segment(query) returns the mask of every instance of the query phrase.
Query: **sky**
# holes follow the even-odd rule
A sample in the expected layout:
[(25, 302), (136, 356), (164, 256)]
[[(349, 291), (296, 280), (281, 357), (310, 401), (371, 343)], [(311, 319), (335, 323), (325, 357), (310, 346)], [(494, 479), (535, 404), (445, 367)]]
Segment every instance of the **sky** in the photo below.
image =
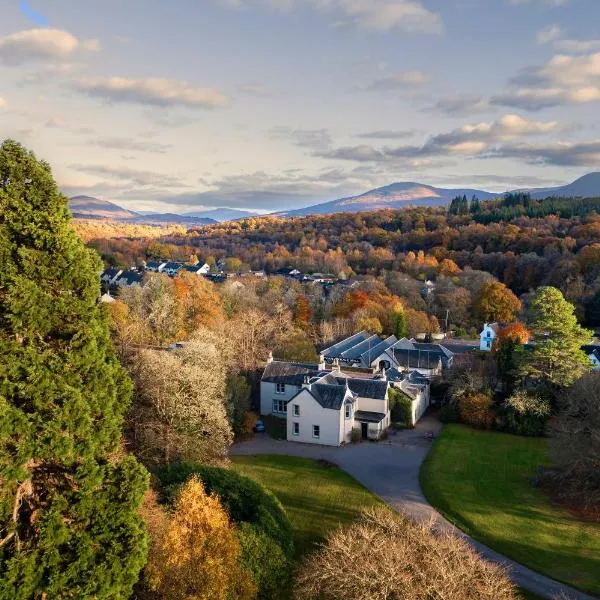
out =
[(471, 187), (493, 191), (564, 184), (600, 167), (600, 0), (101, 0), (0, 0), (0, 139), (14, 138), (51, 164), (58, 183), (67, 195), (84, 194), (106, 199), (133, 210), (181, 213), (220, 206), (263, 212), (295, 208), (357, 194), (398, 181), (414, 181), (444, 187)]

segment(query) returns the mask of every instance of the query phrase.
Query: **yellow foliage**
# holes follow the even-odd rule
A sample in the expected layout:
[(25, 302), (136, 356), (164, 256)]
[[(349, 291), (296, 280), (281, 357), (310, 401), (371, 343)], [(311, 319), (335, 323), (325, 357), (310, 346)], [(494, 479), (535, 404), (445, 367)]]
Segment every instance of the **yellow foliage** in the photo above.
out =
[(214, 495), (207, 495), (200, 480), (194, 476), (182, 487), (173, 516), (165, 521), (157, 518), (146, 520), (151, 534), (151, 544), (148, 563), (146, 567), (146, 577), (150, 588), (167, 600), (242, 600), (254, 598), (257, 590), (249, 574), (239, 566), (240, 546), (237, 534), (218, 498)]

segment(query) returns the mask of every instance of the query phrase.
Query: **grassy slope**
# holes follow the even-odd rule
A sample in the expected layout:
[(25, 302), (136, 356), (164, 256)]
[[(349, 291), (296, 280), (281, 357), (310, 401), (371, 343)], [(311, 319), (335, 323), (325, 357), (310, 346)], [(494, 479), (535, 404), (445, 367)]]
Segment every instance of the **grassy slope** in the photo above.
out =
[(299, 557), (323, 539), (332, 528), (354, 521), (363, 508), (381, 503), (379, 499), (343, 471), (336, 468), (329, 468), (315, 461), (293, 457), (275, 456), (259, 456), (257, 457), (233, 457), (233, 468), (240, 473), (256, 480), (272, 491), (279, 499), (283, 505), (294, 529), (297, 556)]
[(594, 594), (600, 594), (600, 524), (579, 521), (566, 511), (552, 505), (544, 494), (531, 484), (537, 468), (547, 463), (547, 440), (527, 438), (477, 431), (458, 425), (450, 425), (445, 428), (423, 466), (421, 473), (421, 485), (426, 496), (444, 515), (469, 534), (498, 551), (540, 572)]

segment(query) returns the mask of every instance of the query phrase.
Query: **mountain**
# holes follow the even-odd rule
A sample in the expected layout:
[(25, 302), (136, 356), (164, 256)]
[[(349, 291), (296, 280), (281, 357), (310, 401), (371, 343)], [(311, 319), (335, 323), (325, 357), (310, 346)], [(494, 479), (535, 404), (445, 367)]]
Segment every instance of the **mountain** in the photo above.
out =
[(75, 217), (90, 218), (99, 218), (123, 220), (126, 219), (133, 219), (139, 216), (136, 212), (130, 211), (110, 202), (85, 195), (71, 197), (69, 203), (71, 211)]
[(600, 197), (600, 172), (592, 172), (567, 185), (551, 188), (536, 188), (524, 191), (529, 192), (534, 199), (541, 199), (552, 196), (561, 197)]
[(258, 214), (253, 212), (227, 208), (217, 208), (217, 209), (189, 212), (183, 213), (183, 216), (190, 217), (208, 218), (220, 222), (235, 220), (258, 216)]
[(499, 196), (498, 194), (476, 189), (453, 189), (439, 188), (415, 182), (400, 182), (369, 191), (361, 195), (344, 198), (295, 210), (276, 213), (281, 216), (300, 216), (318, 214), (327, 214), (343, 212), (353, 212), (368, 211), (386, 208), (391, 208), (395, 209), (410, 206), (439, 206), (448, 204), (453, 198), (459, 195), (465, 195), (470, 199), (474, 194), (481, 200), (485, 200)]
[(218, 221), (214, 219), (202, 217), (187, 216), (173, 213), (149, 213), (151, 214), (140, 215), (131, 221), (133, 222), (143, 224), (155, 224), (159, 225), (166, 224), (180, 224), (190, 227), (217, 224)]

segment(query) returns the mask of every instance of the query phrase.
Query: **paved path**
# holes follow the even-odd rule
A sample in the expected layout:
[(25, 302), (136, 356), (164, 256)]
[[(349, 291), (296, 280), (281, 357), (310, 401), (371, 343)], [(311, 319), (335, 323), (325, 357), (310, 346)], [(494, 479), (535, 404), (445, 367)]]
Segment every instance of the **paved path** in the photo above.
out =
[(547, 599), (557, 598), (562, 592), (571, 600), (592, 600), (592, 597), (553, 580), (507, 558), (466, 535), (441, 516), (428, 502), (419, 486), (419, 471), (432, 443), (423, 438), (426, 432), (440, 433), (442, 425), (435, 417), (427, 416), (422, 419), (414, 430), (403, 431), (390, 437), (389, 442), (365, 443), (338, 448), (274, 440), (265, 434), (256, 435), (252, 440), (234, 445), (231, 449), (231, 455), (249, 455), (270, 454), (289, 455), (315, 459), (326, 459), (336, 464), (380, 497), (391, 507), (416, 520), (435, 519), (441, 527), (448, 528), (467, 540), (487, 559), (504, 564), (509, 570), (513, 581), (518, 585)]

